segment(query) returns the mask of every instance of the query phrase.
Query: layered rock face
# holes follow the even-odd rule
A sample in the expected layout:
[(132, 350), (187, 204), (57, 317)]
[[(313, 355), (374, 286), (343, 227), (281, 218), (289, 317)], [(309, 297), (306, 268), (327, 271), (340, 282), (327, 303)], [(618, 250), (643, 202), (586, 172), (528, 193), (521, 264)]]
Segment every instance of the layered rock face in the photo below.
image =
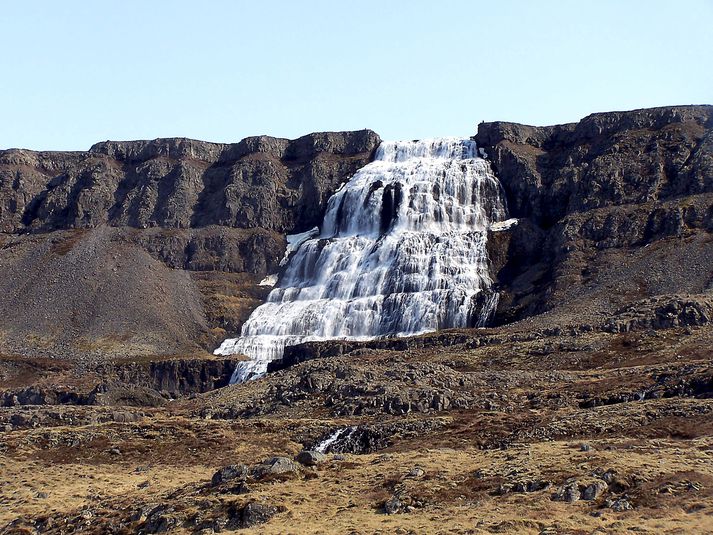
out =
[(248, 138), (236, 144), (217, 144), (185, 139), (160, 139), (148, 141), (98, 143), (87, 152), (66, 153), (13, 150), (0, 151), (0, 229), (5, 232), (93, 227), (104, 225), (136, 227), (193, 228), (215, 225), (246, 229), (261, 228), (283, 233), (311, 227), (319, 223), (327, 200), (338, 186), (357, 169), (367, 163), (379, 142), (378, 136), (371, 131), (310, 134), (293, 141), (263, 136)]
[(264, 297), (264, 289), (256, 285), (265, 275), (276, 272), (285, 250), (285, 234), (303, 231), (320, 223), (328, 199), (356, 170), (370, 161), (380, 139), (373, 131), (316, 133), (292, 141), (264, 136), (249, 138), (235, 144), (218, 144), (185, 139), (97, 143), (87, 152), (41, 152), (13, 149), (0, 152), (0, 265), (6, 275), (0, 285), (0, 352), (51, 356), (192, 354), (210, 348), (228, 332), (235, 333), (246, 316)]
[(507, 194), (510, 215), (521, 220), (511, 232), (494, 233), (490, 238), (491, 256), (503, 293), (499, 311), (499, 322), (506, 322), (560, 307), (571, 311), (573, 316), (589, 316), (612, 311), (629, 302), (660, 294), (706, 292), (712, 288), (713, 247), (710, 240), (713, 229), (713, 106), (683, 106), (594, 114), (577, 123), (548, 127), (536, 127), (500, 122), (480, 124), (475, 140), (486, 152)]

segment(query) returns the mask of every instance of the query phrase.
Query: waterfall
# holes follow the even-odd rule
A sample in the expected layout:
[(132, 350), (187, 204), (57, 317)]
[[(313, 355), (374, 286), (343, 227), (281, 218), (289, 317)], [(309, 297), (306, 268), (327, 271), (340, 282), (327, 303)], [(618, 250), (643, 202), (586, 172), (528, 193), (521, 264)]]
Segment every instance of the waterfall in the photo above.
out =
[(309, 237), (304, 235), (288, 260), (275, 287), (264, 304), (255, 309), (242, 328), (241, 337), (225, 340), (214, 354), (244, 354), (250, 359), (238, 365), (230, 382), (241, 382), (264, 375), (270, 361), (280, 358), (285, 347), (303, 342), (330, 339), (351, 339), (360, 340), (389, 335), (412, 335), (444, 328), (483, 325), (497, 303), (497, 298), (478, 299), (478, 295), (491, 285), (486, 248), (487, 230), (490, 223), (505, 220), (506, 214), (500, 185), (486, 161), (478, 156), (475, 141), (443, 137), (432, 140), (381, 143), (374, 161), (363, 167), (329, 199), (322, 227)]

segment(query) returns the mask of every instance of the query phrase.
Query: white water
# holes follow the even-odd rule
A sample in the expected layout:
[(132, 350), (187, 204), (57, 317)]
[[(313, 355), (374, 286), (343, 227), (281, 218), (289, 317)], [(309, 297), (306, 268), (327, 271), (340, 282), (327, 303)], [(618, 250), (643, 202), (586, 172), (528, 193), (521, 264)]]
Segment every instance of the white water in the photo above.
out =
[(403, 336), (445, 328), (484, 325), (498, 301), (496, 295), (477, 303), (478, 294), (491, 285), (487, 267), (486, 238), (489, 225), (506, 217), (500, 186), (485, 160), (478, 157), (475, 142), (468, 140), (446, 138), (424, 141), (381, 143), (374, 161), (359, 170), (329, 201), (321, 231), (301, 234), (278, 282), (265, 303), (255, 310), (244, 325), (239, 338), (225, 340), (215, 354), (244, 354), (251, 358), (237, 367), (230, 382), (241, 382), (264, 375), (269, 362), (282, 356), (285, 346), (308, 341), (331, 339), (368, 339), (389, 335)]
[(355, 428), (353, 427), (348, 427), (346, 428), (342, 428), (337, 430), (331, 435), (327, 438), (314, 447), (315, 451), (322, 453), (327, 453), (332, 444), (344, 436), (345, 438), (349, 438), (350, 435), (354, 432)]

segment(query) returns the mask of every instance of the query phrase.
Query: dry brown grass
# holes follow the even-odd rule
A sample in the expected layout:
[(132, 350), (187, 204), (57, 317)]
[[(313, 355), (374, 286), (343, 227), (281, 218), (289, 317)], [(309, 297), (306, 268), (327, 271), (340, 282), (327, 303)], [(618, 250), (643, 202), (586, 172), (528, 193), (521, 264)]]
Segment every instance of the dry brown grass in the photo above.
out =
[[(713, 440), (710, 436), (688, 441), (651, 439), (591, 441), (592, 451), (579, 452), (579, 442), (549, 442), (488, 451), (466, 446), (455, 449), (439, 445), (430, 446), (426, 436), (415, 449), (348, 457), (346, 461), (326, 463), (304, 477), (278, 478), (251, 485), (254, 491), (245, 498), (282, 506), (287, 509), (264, 525), (244, 533), (394, 533), (398, 532), (431, 533), (540, 533), (549, 527), (559, 533), (627, 533), (634, 529), (644, 533), (706, 533), (713, 528)], [(236, 423), (193, 420), (161, 412), (139, 424), (107, 424), (76, 429), (34, 430), (12, 433), (0, 460), (0, 526), (18, 517), (73, 514), (83, 509), (107, 510), (107, 518), (125, 508), (131, 509), (141, 504), (175, 502), (178, 509), (188, 511), (216, 504), (210, 490), (203, 487), (218, 466), (239, 462), (251, 463), (274, 454), (293, 455), (301, 446), (289, 439), (291, 423), (272, 420)], [(627, 492), (636, 509), (619, 514), (602, 508), (602, 503), (581, 502), (570, 504), (550, 501), (550, 491), (495, 496), (493, 492), (501, 482), (515, 479), (544, 478), (558, 485), (571, 475), (585, 480), (597, 469), (612, 469), (633, 484)], [(422, 503), (409, 513), (383, 515), (381, 505), (396, 491)], [(56, 438), (75, 432), (82, 440), (74, 447), (55, 445)], [(423, 478), (406, 477), (415, 465), (426, 470)], [(122, 450), (118, 457), (107, 452), (113, 445)], [(227, 495), (222, 500), (239, 500), (244, 498)], [(48, 492), (48, 498), (37, 497), (39, 492)], [(590, 515), (602, 510), (601, 518)]]

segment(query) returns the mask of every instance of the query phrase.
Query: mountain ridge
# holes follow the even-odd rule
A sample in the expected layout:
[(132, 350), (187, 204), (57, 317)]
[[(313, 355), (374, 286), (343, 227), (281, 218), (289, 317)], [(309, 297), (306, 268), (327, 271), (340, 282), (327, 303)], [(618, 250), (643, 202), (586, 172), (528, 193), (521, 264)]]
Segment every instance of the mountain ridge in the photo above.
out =
[[(255, 135), (235, 143), (214, 143), (182, 138), (98, 142), (85, 152), (39, 152), (11, 149), (0, 152), (0, 263), (8, 273), (27, 271), (23, 263), (51, 261), (66, 295), (87, 290), (72, 277), (81, 265), (70, 264), (73, 254), (52, 256), (56, 250), (79, 250), (95, 233), (102, 238), (92, 241), (95, 253), (109, 258), (119, 246), (127, 262), (166, 271), (165, 283), (171, 285), (170, 270), (186, 270), (190, 276), (180, 289), (166, 287), (159, 291), (184, 297), (187, 310), (200, 310), (192, 327), (182, 329), (201, 340), (197, 345), (172, 328), (164, 332), (168, 340), (180, 339), (187, 352), (213, 348), (223, 335), (236, 334), (250, 311), (262, 301), (267, 290), (255, 284), (266, 275), (277, 272), (286, 247), (285, 234), (319, 226), (328, 198), (354, 171), (372, 159), (381, 138), (372, 131), (312, 133), (294, 140)], [(540, 127), (504, 122), (482, 123), (473, 138), (485, 152), (504, 189), (512, 217), (520, 223), (506, 232), (492, 232), (488, 243), (491, 267), (501, 297), (495, 320), (500, 325), (560, 309), (571, 315), (607, 316), (626, 304), (626, 299), (605, 299), (597, 289), (603, 281), (617, 292), (626, 285), (627, 270), (614, 274), (608, 266), (626, 251), (640, 251), (631, 269), (641, 273), (649, 261), (647, 244), (656, 243), (668, 251), (658, 263), (669, 272), (675, 264), (675, 249), (681, 247), (704, 264), (709, 254), (704, 240), (713, 227), (713, 128), (713, 106), (678, 106), (591, 114), (577, 123)], [(38, 348), (24, 347), (21, 340), (33, 332), (32, 318), (42, 315), (42, 304), (6, 291), (0, 301), (6, 319), (1, 326), (7, 350), (30, 354)], [(666, 287), (663, 273), (633, 298), (640, 299), (657, 294), (656, 283), (662, 290), (696, 294), (708, 290), (704, 270), (697, 268)], [(144, 345), (138, 327), (120, 335)], [(166, 355), (159, 338), (146, 349)], [(185, 324), (165, 308), (169, 326)], [(34, 286), (51, 291), (39, 274)], [(29, 311), (23, 319), (10, 311), (17, 309)], [(56, 354), (76, 355), (63, 345)], [(153, 276), (145, 267), (136, 278)], [(123, 295), (137, 295), (136, 290), (126, 287)], [(82, 318), (82, 311), (67, 311), (75, 318)], [(38, 246), (49, 253), (37, 257)], [(128, 300), (122, 308), (136, 309)], [(106, 326), (118, 323), (108, 316)], [(49, 342), (49, 352), (59, 348)]]

